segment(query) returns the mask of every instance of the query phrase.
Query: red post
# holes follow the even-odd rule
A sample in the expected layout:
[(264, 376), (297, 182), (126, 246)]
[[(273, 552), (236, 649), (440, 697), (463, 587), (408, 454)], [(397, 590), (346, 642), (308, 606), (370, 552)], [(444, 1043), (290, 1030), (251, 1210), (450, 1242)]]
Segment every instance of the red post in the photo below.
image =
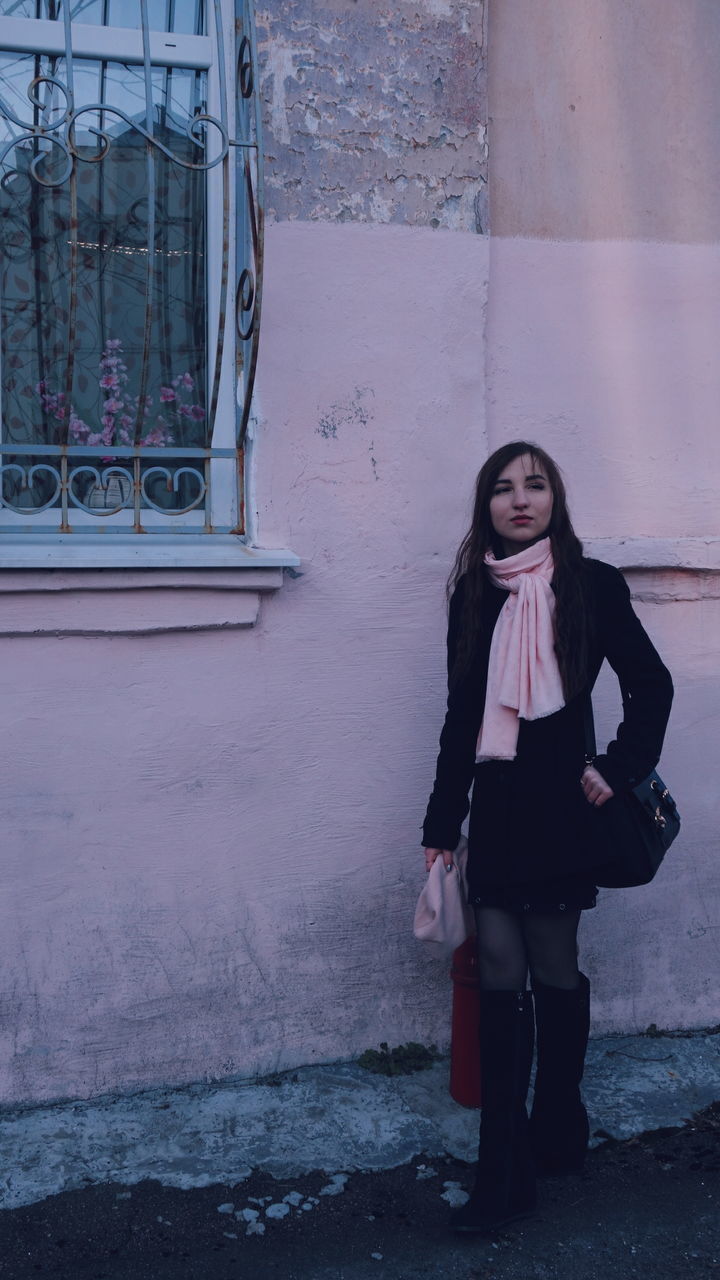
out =
[(454, 951), (450, 975), (453, 983), (451, 1047), (450, 1094), (457, 1103), (470, 1108), (481, 1107), (479, 1032), (480, 1006), (476, 938), (472, 935)]

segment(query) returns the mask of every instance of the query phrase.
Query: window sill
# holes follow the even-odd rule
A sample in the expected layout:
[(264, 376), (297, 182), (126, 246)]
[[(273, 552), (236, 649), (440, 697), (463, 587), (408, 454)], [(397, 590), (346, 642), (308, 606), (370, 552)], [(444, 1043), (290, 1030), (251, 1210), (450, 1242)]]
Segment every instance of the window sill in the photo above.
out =
[(12, 546), (4, 541), (0, 555), (1, 637), (52, 635), (147, 635), (166, 632), (248, 628), (257, 623), (262, 595), (276, 591), (283, 583), (283, 569), (293, 570), (300, 562), (295, 553), (248, 548), (236, 538), (199, 539), (175, 538), (162, 540), (153, 537), (151, 546), (114, 545), (111, 549), (90, 540), (82, 546), (72, 534), (62, 546), (60, 537), (54, 543), (33, 544), (26, 538)]
[(0, 570), (26, 569), (203, 568), (291, 568), (299, 566), (299, 557), (290, 550), (261, 549), (248, 546), (238, 537), (230, 535), (156, 534), (124, 536), (120, 533), (85, 537), (80, 534), (59, 534), (50, 539), (42, 534), (2, 535), (0, 539)]

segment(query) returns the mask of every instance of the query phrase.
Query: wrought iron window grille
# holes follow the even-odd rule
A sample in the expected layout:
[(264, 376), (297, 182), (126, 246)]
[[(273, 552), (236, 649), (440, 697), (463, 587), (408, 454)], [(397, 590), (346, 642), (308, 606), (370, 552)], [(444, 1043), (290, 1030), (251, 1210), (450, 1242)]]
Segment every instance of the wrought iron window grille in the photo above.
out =
[[(211, 0), (206, 10), (202, 0), (136, 0), (135, 26), (115, 26), (117, 0), (0, 0), (0, 219), (2, 435), (0, 439), (0, 534), (139, 533), (244, 534), (244, 452), (257, 360), (262, 289), (263, 227), (262, 142), (253, 0)], [(232, 21), (235, 35), (231, 62), (223, 28)], [(123, 23), (133, 11), (127, 0), (122, 2)]]

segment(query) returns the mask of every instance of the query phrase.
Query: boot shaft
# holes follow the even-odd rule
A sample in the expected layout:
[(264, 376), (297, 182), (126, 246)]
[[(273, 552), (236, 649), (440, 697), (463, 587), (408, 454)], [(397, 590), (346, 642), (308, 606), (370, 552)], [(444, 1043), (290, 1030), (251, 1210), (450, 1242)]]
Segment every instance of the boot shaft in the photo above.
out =
[(507, 1183), (513, 1169), (526, 1163), (528, 1117), (526, 1107), (533, 1053), (534, 1035), (533, 1001), (530, 992), (481, 992), (481, 1068), (482, 1102), (479, 1157), (481, 1172)]
[(590, 989), (588, 979), (581, 973), (578, 989), (564, 990), (535, 984), (535, 1001), (537, 1036), (537, 1066), (530, 1124), (530, 1137), (538, 1173), (561, 1174), (580, 1171), (587, 1150), (589, 1134), (588, 1118), (580, 1093), (590, 1022)]
[(535, 1204), (535, 1178), (530, 1146), (526, 1101), (533, 1055), (534, 1035), (533, 999), (530, 992), (482, 991), (480, 1002), (480, 1033), (482, 1101), (478, 1163), (475, 1185), (468, 1203), (453, 1219), (457, 1231), (486, 1232), (515, 1217), (531, 1212)]
[(580, 973), (578, 987), (571, 990), (550, 987), (536, 982), (534, 986), (537, 1050), (536, 1089), (554, 1080), (557, 1087), (563, 1089), (573, 1085), (579, 1086), (582, 1079), (590, 1025), (590, 985), (586, 976)]
[(529, 1079), (534, 1046), (535, 1028), (532, 993), (528, 991), (480, 991), (480, 1037), (481, 1071), (484, 1099), (489, 1088), (491, 1105), (508, 1093), (517, 1094), (526, 1075)]

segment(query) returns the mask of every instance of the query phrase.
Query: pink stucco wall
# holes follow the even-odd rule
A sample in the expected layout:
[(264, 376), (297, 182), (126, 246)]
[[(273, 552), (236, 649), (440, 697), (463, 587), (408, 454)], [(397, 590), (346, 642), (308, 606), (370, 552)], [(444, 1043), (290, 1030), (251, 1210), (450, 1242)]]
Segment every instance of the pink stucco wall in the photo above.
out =
[(552, 242), (540, 238), (492, 238), (488, 322), (488, 423), (492, 441), (527, 433), (540, 437), (561, 460), (573, 485), (578, 522), (586, 536), (677, 538), (720, 536), (716, 487), (720, 473), (720, 439), (713, 426), (720, 395), (720, 368), (716, 356), (720, 341), (720, 244), (666, 244), (637, 240)]
[[(708, 1025), (718, 1022), (716, 905), (720, 898), (720, 794), (708, 785), (707, 762), (716, 758), (720, 733), (720, 687), (716, 676), (720, 629), (720, 524), (717, 513), (720, 447), (713, 424), (720, 395), (720, 373), (715, 355), (720, 341), (720, 246), (630, 241), (549, 242), (541, 239), (497, 238), (492, 240), (487, 335), (489, 444), (524, 434), (536, 440), (562, 462), (569, 483), (576, 526), (591, 551), (625, 568), (638, 609), (675, 677), (676, 697), (661, 768), (683, 811), (684, 830), (657, 882), (650, 889), (603, 894), (599, 909), (584, 923), (584, 959), (594, 983), (596, 1024), (619, 1028), (658, 1025)], [(609, 680), (599, 701), (608, 731), (620, 718)]]
[[(259, 533), (268, 545), (290, 545), (302, 558), (302, 574), (262, 601), (257, 625), (184, 632), (176, 606), (170, 630), (154, 635), (47, 635), (1, 639), (5, 756), (0, 787), (4, 834), (0, 943), (3, 1000), (0, 1047), (0, 1097), (30, 1100), (273, 1069), (351, 1055), (385, 1040), (446, 1038), (446, 970), (424, 956), (410, 934), (412, 907), (423, 877), (419, 835), (443, 704), (443, 579), (463, 525), (468, 472), (486, 447), (482, 414), (483, 334), (488, 242), (477, 237), (419, 229), (284, 223), (270, 228), (255, 473)], [(42, 614), (42, 594), (5, 596), (6, 628), (16, 630)], [(72, 625), (78, 598), (70, 591), (61, 607), (53, 597), (52, 626)], [(104, 592), (94, 620), (123, 630), (116, 607)], [(187, 626), (198, 624), (189, 592), (176, 590), (187, 603)]]
[[(720, 617), (720, 531), (717, 520), (718, 236), (708, 231), (715, 187), (690, 164), (703, 213), (677, 221), (655, 200), (647, 223), (615, 176), (617, 107), (603, 111), (604, 96), (633, 70), (639, 80), (621, 114), (630, 136), (652, 139), (650, 173), (657, 175), (668, 121), (655, 110), (654, 58), (637, 58), (660, 11), (677, 69), (686, 67), (690, 29), (674, 5), (574, 2), (558, 25), (558, 7), (505, 0), (491, 12), (491, 214), (496, 233), (490, 240), (472, 231), (484, 179), (484, 123), (477, 105), (477, 164), (472, 168), (473, 132), (453, 97), (450, 137), (424, 127), (420, 162), (406, 112), (397, 136), (381, 142), (400, 159), (390, 175), (375, 153), (358, 201), (337, 197), (327, 130), (317, 191), (292, 212), (279, 158), (299, 119), (298, 85), (311, 74), (299, 6), (290, 6), (268, 44), (269, 188), (283, 220), (270, 226), (251, 491), (257, 541), (299, 553), (302, 573), (273, 592), (272, 575), (257, 579), (261, 599), (218, 574), (211, 589), (172, 574), (148, 583), (96, 574), (81, 592), (72, 580), (2, 575), (0, 636), (5, 748), (0, 786), (4, 889), (0, 899), (0, 1099), (25, 1101), (256, 1072), (351, 1055), (382, 1040), (447, 1040), (449, 992), (445, 965), (413, 943), (409, 920), (422, 877), (419, 834), (443, 711), (443, 582), (468, 514), (472, 476), (490, 447), (522, 432), (546, 445), (565, 466), (577, 526), (591, 549), (626, 568), (639, 610), (676, 676), (677, 700), (662, 765), (684, 810), (683, 834), (658, 882), (648, 890), (606, 894), (583, 928), (583, 961), (594, 982), (596, 1030), (716, 1023), (718, 802), (705, 780), (717, 750), (720, 704), (715, 669)], [(453, 52), (479, 59), (478, 5), (426, 0), (388, 15), (393, 37), (419, 66), (432, 48), (441, 85), (451, 76)], [(367, 134), (362, 113), (345, 118), (338, 77), (322, 80), (324, 109), (338, 111), (358, 148)], [(320, 15), (339, 51), (354, 10), (335, 0)], [(596, 75), (592, 49), (611, 34), (624, 76)], [(692, 32), (699, 48), (717, 16), (708, 0), (694, 0)], [(371, 63), (345, 48), (366, 105), (372, 100)], [(690, 98), (674, 97), (683, 164), (691, 135)], [(607, 681), (599, 694), (599, 725), (612, 726), (615, 694)], [(313, 124), (299, 142), (304, 183), (312, 176)], [(718, 97), (699, 50), (700, 104)], [(390, 122), (403, 88), (396, 80), (381, 105)], [(443, 145), (453, 149), (452, 183), (443, 187)], [(717, 152), (705, 105), (704, 160)], [(585, 88), (564, 101), (573, 77)]]
[[(720, 799), (708, 779), (720, 736), (720, 688), (716, 677), (720, 614), (719, 442), (715, 424), (720, 393), (720, 284), (718, 87), (715, 71), (720, 11), (710, 0), (695, 0), (680, 8), (669, 1), (563, 0), (550, 6), (509, 0), (490, 6), (489, 65), (491, 251), (487, 335), (487, 423), (490, 446), (523, 433), (537, 440), (560, 460), (568, 476), (576, 525), (591, 551), (625, 569), (639, 611), (675, 676), (676, 698), (661, 766), (684, 813), (683, 831), (656, 883), (647, 889), (605, 894), (583, 928), (583, 961), (594, 982), (596, 1027), (717, 1024), (720, 1013), (717, 999)], [(609, 733), (619, 716), (613, 681), (604, 677), (598, 695), (599, 719)]]
[(632, 0), (558, 0), (544, 6), (532, 0), (501, 0), (488, 5), (488, 25), (491, 173), (490, 189), (491, 227), (494, 235), (580, 241), (633, 239), (672, 244), (717, 242), (720, 217), (720, 170), (718, 166), (717, 51), (720, 44), (720, 9), (714, 0)]

